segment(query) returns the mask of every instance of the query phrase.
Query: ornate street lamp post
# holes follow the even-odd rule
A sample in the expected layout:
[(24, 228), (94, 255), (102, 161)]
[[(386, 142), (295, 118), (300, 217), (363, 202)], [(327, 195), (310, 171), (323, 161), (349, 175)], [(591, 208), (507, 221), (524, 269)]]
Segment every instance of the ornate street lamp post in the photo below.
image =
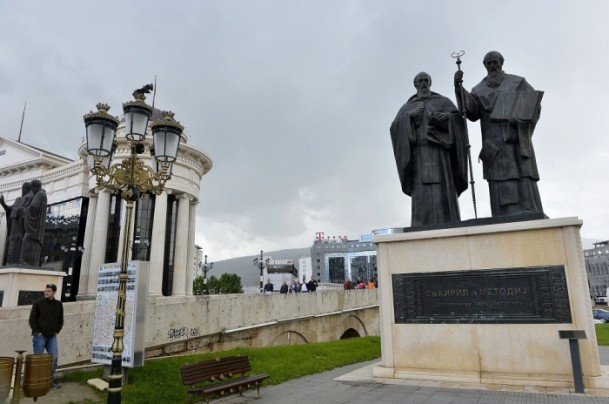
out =
[(255, 267), (259, 268), (260, 272), (260, 279), (259, 284), (259, 286), (261, 294), (264, 290), (264, 283), (263, 285), (264, 277), (264, 268), (269, 264), (270, 260), (270, 258), (265, 259), (264, 261), (263, 254), (263, 250), (261, 250), (260, 253), (260, 258), (254, 258), (253, 262)]
[(91, 173), (95, 175), (98, 189), (106, 188), (121, 195), (126, 202), (126, 212), (124, 224), (124, 234), (116, 309), (115, 329), (113, 335), (111, 372), (109, 382), (107, 403), (120, 403), (122, 386), (122, 360), (124, 328), (129, 241), (131, 237), (131, 219), (134, 205), (142, 193), (151, 192), (160, 195), (171, 174), (173, 163), (176, 159), (183, 128), (174, 118), (173, 112), (163, 112), (162, 119), (152, 122), (150, 126), (153, 142), (150, 153), (153, 157), (153, 167), (146, 166), (140, 156), (150, 142), (142, 143), (146, 138), (148, 123), (153, 111), (145, 102), (145, 94), (153, 89), (151, 84), (133, 92), (135, 100), (123, 104), (125, 127), (125, 136), (130, 146), (130, 156), (120, 162), (110, 165), (116, 147), (115, 140), (119, 119), (108, 114), (110, 107), (106, 104), (97, 104), (98, 111), (84, 115), (87, 144)]
[(65, 253), (68, 260), (68, 265), (69, 265), (67, 273), (62, 290), (63, 295), (67, 298), (71, 298), (72, 290), (73, 272), (75, 264), (76, 258), (85, 251), (85, 247), (78, 245), (77, 247), (77, 237), (73, 235), (72, 240), (69, 246), (62, 245), (60, 249)]
[[(203, 272), (203, 279), (204, 285), (207, 285), (207, 274), (213, 267), (213, 263), (208, 263), (207, 259), (208, 255), (204, 255), (204, 263), (199, 262), (201, 268)], [(204, 286), (205, 293), (209, 295), (209, 290), (205, 287)]]

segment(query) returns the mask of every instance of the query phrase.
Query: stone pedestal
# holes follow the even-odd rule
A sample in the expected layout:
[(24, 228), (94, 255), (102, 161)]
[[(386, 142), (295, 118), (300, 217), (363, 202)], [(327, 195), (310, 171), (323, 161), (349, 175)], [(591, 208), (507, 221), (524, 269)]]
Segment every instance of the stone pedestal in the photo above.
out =
[[(0, 301), (0, 307), (15, 307), (19, 305), (20, 295), (22, 300), (30, 300), (27, 295), (30, 294), (32, 299), (37, 300), (44, 297), (43, 292), (47, 283), (51, 283), (57, 286), (56, 296), (61, 296), (62, 291), (63, 279), (66, 273), (47, 270), (13, 267), (0, 268), (0, 293), (3, 297)], [(29, 301), (23, 304), (32, 304), (33, 302)]]
[(609, 388), (609, 380), (602, 376), (579, 229), (583, 223), (575, 217), (462, 227), (376, 236), (380, 300), (382, 355), (382, 365), (374, 369), (374, 377), (455, 381), (494, 384), (573, 387), (573, 375), (568, 340), (559, 338), (559, 330), (584, 330), (587, 338), (579, 341), (585, 388)]

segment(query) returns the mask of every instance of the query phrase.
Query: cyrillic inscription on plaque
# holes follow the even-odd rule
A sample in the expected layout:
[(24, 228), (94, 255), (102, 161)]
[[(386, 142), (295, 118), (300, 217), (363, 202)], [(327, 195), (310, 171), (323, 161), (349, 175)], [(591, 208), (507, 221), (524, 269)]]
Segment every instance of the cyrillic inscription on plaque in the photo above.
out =
[(571, 323), (571, 315), (564, 266), (552, 266), (425, 273), (397, 274), (392, 275), (395, 323)]

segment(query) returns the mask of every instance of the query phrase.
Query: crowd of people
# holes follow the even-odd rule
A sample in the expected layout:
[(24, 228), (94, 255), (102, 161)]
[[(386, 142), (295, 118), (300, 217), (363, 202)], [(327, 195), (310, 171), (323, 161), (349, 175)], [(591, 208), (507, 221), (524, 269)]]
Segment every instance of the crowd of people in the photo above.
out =
[[(279, 291), (281, 294), (296, 293), (301, 293), (316, 292), (319, 283), (312, 277), (308, 282), (301, 281), (297, 279), (294, 279), (291, 284), (284, 280)], [(373, 289), (378, 288), (378, 281), (359, 278), (354, 282), (349, 278), (345, 279), (343, 286), (345, 290), (352, 289)], [(270, 294), (274, 292), (274, 286), (270, 279), (268, 279), (264, 287), (264, 291), (266, 294)]]
[[(308, 282), (301, 281), (296, 279), (293, 280), (291, 285), (288, 285), (287, 281), (284, 280), (281, 286), (279, 291), (281, 294), (294, 293), (300, 293), (315, 292), (318, 286), (318, 282), (312, 277)], [(274, 286), (269, 278), (264, 287), (264, 292), (268, 294), (272, 293), (274, 290)]]
[(346, 278), (343, 285), (345, 290), (352, 289), (373, 289), (378, 288), (378, 281), (374, 280), (376, 281), (371, 280), (367, 281), (364, 279), (358, 278), (354, 283), (350, 278)]

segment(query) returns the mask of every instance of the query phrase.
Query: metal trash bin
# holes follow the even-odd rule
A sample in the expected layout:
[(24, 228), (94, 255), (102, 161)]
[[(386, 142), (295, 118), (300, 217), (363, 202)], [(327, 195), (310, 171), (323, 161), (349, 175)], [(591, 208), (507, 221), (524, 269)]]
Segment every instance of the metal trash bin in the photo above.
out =
[(49, 354), (30, 354), (25, 356), (25, 366), (23, 388), (24, 393), (26, 397), (31, 397), (35, 398), (46, 395), (51, 387), (52, 381), (53, 355)]
[(4, 402), (9, 395), (11, 388), (11, 384), (15, 359), (12, 357), (0, 357), (0, 402)]

